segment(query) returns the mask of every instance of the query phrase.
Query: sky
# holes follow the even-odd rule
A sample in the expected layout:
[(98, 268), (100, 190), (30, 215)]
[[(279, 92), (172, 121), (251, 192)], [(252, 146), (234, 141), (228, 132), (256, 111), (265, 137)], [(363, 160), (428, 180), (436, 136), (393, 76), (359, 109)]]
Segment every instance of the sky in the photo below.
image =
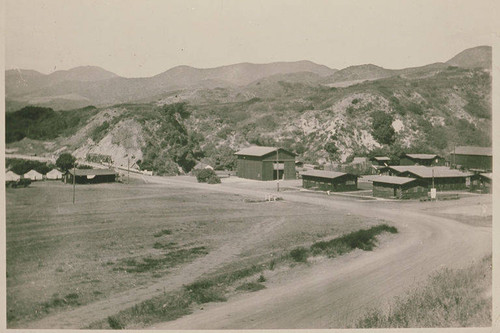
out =
[(142, 77), (155, 75), (178, 65), (187, 65), (200, 68), (208, 68), (243, 62), (260, 63), (307, 60), (339, 69), (354, 65), (370, 63), (393, 69), (424, 65), (449, 59), (466, 48), (482, 45), (491, 45), (496, 30), (493, 25), (499, 14), (497, 0), (348, 0), (344, 1), (212, 0), (195, 1), (129, 0), (7, 0), (5, 7), (5, 68), (33, 69), (46, 74), (54, 71), (89, 65), (98, 66), (125, 77)]

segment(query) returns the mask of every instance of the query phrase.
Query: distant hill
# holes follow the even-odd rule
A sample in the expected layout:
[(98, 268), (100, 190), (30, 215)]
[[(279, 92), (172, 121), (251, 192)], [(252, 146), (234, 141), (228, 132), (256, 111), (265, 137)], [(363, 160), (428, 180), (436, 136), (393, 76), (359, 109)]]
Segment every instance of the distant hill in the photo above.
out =
[(200, 69), (187, 66), (178, 66), (152, 77), (142, 78), (123, 78), (97, 67), (79, 67), (66, 71), (60, 71), (47, 75), (42, 74), (35, 71), (15, 70), (6, 71), (6, 96), (9, 104), (14, 106), (33, 104), (41, 106), (72, 109), (81, 107), (85, 105), (108, 105), (152, 98), (167, 92), (183, 89), (210, 89), (243, 86), (255, 81), (269, 76), (308, 72), (320, 76), (327, 76), (337, 71), (323, 65), (319, 65), (309, 61), (299, 61), (295, 62), (279, 62), (267, 64), (257, 64), (245, 63), (206, 69)]
[(446, 62), (447, 64), (460, 67), (467, 68), (478, 68), (491, 69), (492, 65), (492, 50), (491, 46), (479, 46), (473, 48), (467, 49), (461, 52), (451, 59)]

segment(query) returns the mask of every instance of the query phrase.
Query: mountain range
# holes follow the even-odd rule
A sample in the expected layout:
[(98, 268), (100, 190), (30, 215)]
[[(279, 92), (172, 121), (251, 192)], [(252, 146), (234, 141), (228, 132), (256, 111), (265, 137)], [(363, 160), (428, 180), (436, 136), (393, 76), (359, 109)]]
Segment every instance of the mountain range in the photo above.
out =
[(152, 77), (138, 78), (124, 78), (96, 66), (84, 66), (56, 72), (46, 75), (33, 70), (9, 70), (5, 71), (6, 87), (6, 99), (7, 111), (13, 111), (27, 105), (35, 105), (51, 107), (55, 109), (71, 109), (83, 107), (88, 105), (101, 106), (138, 101), (150, 102), (158, 99), (169, 92), (188, 89), (241, 88), (259, 81), (265, 78), (279, 80), (305, 81), (310, 84), (325, 85), (333, 87), (343, 87), (369, 80), (373, 80), (395, 76), (415, 77), (429, 75), (450, 65), (467, 68), (491, 68), (491, 46), (481, 46), (465, 50), (448, 61), (425, 66), (398, 70), (387, 69), (371, 64), (352, 66), (340, 70), (334, 69), (308, 61), (286, 62), (278, 62), (266, 64), (243, 63), (206, 69), (200, 69), (187, 66), (178, 66)]
[[(465, 145), (490, 146), (492, 139), (491, 47), (482, 46), (463, 51), (448, 61), (419, 67), (393, 70), (369, 64), (349, 67), (338, 70), (306, 61), (263, 64), (239, 64), (207, 69), (179, 66), (149, 78), (124, 78), (97, 67), (81, 67), (47, 75), (27, 70), (10, 70), (6, 72), (6, 104), (9, 111), (6, 115), (6, 141), (8, 149), (22, 153), (52, 156), (67, 151), (80, 158), (88, 156), (107, 156), (118, 164), (147, 168), (161, 174), (186, 173), (198, 160), (222, 169), (234, 167), (234, 151), (250, 145), (275, 145), (294, 151), (303, 162), (324, 164), (333, 159), (325, 149), (325, 144), (332, 143), (338, 148), (337, 160), (348, 161), (354, 156), (382, 154), (396, 157), (403, 151), (446, 155), (454, 146)], [(38, 107), (24, 107), (29, 104)]]

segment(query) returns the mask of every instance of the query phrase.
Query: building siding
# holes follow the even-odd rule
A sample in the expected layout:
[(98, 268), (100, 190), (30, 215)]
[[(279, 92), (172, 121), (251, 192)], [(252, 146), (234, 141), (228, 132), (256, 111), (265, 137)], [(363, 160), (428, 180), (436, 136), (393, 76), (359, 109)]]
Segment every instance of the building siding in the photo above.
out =
[(353, 175), (347, 175), (340, 177), (332, 179), (316, 177), (304, 175), (302, 176), (303, 182), (303, 187), (305, 188), (322, 190), (323, 191), (332, 191), (336, 192), (345, 191), (353, 191), (357, 190), (357, 177)]
[(374, 181), (373, 184), (373, 196), (378, 197), (387, 198), (410, 199), (420, 198), (426, 196), (428, 192), (426, 188), (414, 182), (402, 185), (396, 184), (378, 183)]
[(476, 155), (468, 155), (456, 154), (456, 155), (452, 153), (450, 157), (450, 162), (455, 165), (458, 165), (463, 168), (468, 169), (473, 169), (492, 170), (492, 156)]

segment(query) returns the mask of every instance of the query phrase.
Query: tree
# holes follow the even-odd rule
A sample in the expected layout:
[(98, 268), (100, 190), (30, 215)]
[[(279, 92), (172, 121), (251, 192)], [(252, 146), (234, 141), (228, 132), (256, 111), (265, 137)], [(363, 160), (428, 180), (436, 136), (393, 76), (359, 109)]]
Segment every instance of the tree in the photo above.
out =
[(61, 171), (66, 172), (70, 169), (74, 167), (76, 160), (76, 158), (69, 153), (62, 153), (58, 158), (56, 161), (56, 165)]
[(324, 149), (328, 154), (330, 162), (332, 165), (333, 168), (333, 162), (339, 162), (340, 158), (340, 151), (338, 147), (336, 146), (335, 142), (331, 141), (327, 143), (326, 143), (324, 147)]
[(395, 132), (392, 126), (393, 118), (392, 116), (382, 111), (374, 111), (371, 115), (373, 120), (372, 127), (372, 135), (376, 141), (382, 144), (390, 144), (394, 143), (395, 139)]

